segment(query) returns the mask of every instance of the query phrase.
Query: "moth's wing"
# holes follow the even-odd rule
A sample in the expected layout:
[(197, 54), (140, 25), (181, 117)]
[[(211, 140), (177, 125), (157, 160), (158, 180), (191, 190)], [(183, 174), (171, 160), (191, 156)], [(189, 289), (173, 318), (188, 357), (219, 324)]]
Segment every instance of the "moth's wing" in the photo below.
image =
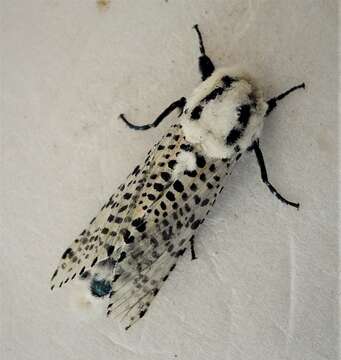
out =
[[(122, 321), (126, 324), (126, 329), (133, 325), (136, 321), (143, 317), (147, 311), (152, 301), (159, 291), (162, 285), (167, 279), (169, 275), (175, 268), (178, 257), (184, 254), (190, 236), (183, 238), (183, 246), (177, 250), (172, 254), (166, 250), (160, 252), (154, 247), (145, 250), (145, 258), (139, 262), (144, 270), (137, 271), (135, 265), (128, 264), (136, 261), (129, 255), (126, 261), (116, 267), (115, 278), (119, 277), (115, 282), (112, 293), (110, 295), (110, 300), (107, 314), (114, 317), (121, 317)], [(135, 254), (139, 251), (143, 251), (143, 245), (140, 250), (136, 249)]]
[[(114, 269), (111, 298), (108, 307), (108, 314), (116, 316), (122, 315), (128, 328), (144, 315), (163, 283), (174, 268), (178, 258), (187, 248), (189, 240), (193, 238), (197, 228), (204, 220), (210, 208), (214, 203), (218, 192), (222, 190), (221, 181), (228, 171), (230, 165), (222, 160), (207, 160), (198, 154), (194, 154), (196, 161), (196, 170), (189, 170), (184, 166), (176, 167), (180, 165), (181, 153), (180, 148), (185, 148), (189, 144), (184, 139), (178, 140), (172, 155), (177, 163), (172, 167), (168, 181), (162, 182), (161, 176), (162, 170), (154, 166), (152, 173), (158, 175), (153, 179), (149, 179), (150, 184), (162, 184), (164, 190), (152, 194), (157, 200), (149, 204), (142, 214), (138, 212), (143, 229), (139, 231), (139, 226), (128, 225), (127, 230), (134, 238), (134, 242), (122, 247), (120, 251), (124, 251), (124, 256)], [(133, 220), (136, 214), (132, 213)]]
[(136, 167), (134, 172), (139, 178), (134, 180), (131, 186), (124, 189), (120, 200), (117, 201), (115, 205), (119, 210), (117, 214), (112, 216), (110, 230), (114, 232), (115, 236), (108, 239), (105, 246), (110, 248), (110, 256), (111, 260), (118, 261), (132, 246), (138, 242), (140, 237), (144, 237), (150, 227), (147, 223), (151, 214), (152, 210), (160, 201), (166, 191), (174, 181), (173, 177), (173, 173), (177, 164), (176, 159), (178, 157), (180, 146), (184, 140), (180, 125), (173, 125), (161, 139), (148, 153), (143, 165)]
[(125, 183), (119, 186), (117, 192), (112, 195), (104, 206), (100, 210), (96, 217), (92, 219), (89, 225), (72, 243), (64, 252), (56, 269), (51, 278), (51, 289), (57, 287), (61, 287), (69, 281), (74, 279), (78, 275), (82, 276), (82, 274), (99, 263), (110, 257), (114, 250), (116, 244), (120, 238), (118, 235), (123, 221), (126, 217), (131, 208), (134, 208), (136, 200), (148, 175), (151, 164), (149, 159), (152, 151), (150, 151), (144, 163), (135, 167), (131, 174), (127, 178)]
[[(136, 166), (132, 173), (127, 177), (126, 183), (120, 185), (117, 192), (111, 196), (109, 200), (101, 209), (96, 217), (91, 220), (89, 227), (82, 232), (64, 252), (56, 269), (51, 278), (51, 289), (57, 287), (61, 287), (78, 276), (81, 276), (93, 267), (107, 259), (119, 256), (125, 243), (123, 240), (127, 233), (123, 231), (126, 227), (125, 224), (130, 223), (132, 213), (136, 214), (145, 212), (140, 205), (138, 208), (138, 203), (142, 201), (149, 185), (148, 181), (155, 165), (163, 155), (164, 151), (168, 150), (168, 144), (173, 140), (173, 134), (176, 128), (174, 126), (149, 152), (143, 164)], [(150, 202), (154, 201), (145, 197)]]

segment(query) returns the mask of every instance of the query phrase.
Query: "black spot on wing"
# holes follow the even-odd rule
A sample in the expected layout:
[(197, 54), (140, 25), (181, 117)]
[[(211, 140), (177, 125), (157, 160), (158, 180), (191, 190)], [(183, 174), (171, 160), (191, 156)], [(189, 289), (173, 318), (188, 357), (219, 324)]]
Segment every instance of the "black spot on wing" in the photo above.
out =
[(132, 221), (132, 226), (133, 226), (140, 232), (144, 232), (146, 228), (146, 224), (144, 220), (141, 218), (137, 218)]
[(111, 214), (110, 214), (107, 219), (108, 222), (112, 222), (114, 220), (114, 216)]
[(167, 208), (167, 207), (164, 201), (161, 201), (160, 206), (162, 210), (166, 210)]
[(115, 248), (115, 247), (111, 245), (109, 246), (108, 246), (107, 250), (107, 254), (109, 258), (111, 256)]
[(72, 257), (74, 254), (73, 250), (71, 248), (67, 248), (69, 249), (66, 249), (62, 256), (62, 259), (66, 259), (67, 256)]
[(125, 242), (127, 243), (127, 242), (131, 235), (130, 231), (126, 228), (122, 228), (120, 231), (120, 232), (122, 235)]
[(169, 190), (166, 194), (167, 199), (171, 201), (175, 201), (175, 197), (174, 194), (170, 191)]
[(161, 172), (161, 177), (165, 182), (169, 181), (171, 177), (170, 173), (166, 172)]
[(199, 221), (198, 219), (194, 221), (191, 225), (191, 229), (195, 230), (196, 229), (198, 228), (200, 224), (200, 219)]
[(212, 163), (209, 168), (209, 169), (211, 172), (215, 172), (216, 170), (216, 168), (214, 163)]
[(206, 198), (206, 199), (203, 200), (201, 204), (202, 207), (206, 207), (204, 206), (208, 205), (209, 201), (210, 200)]
[(123, 222), (123, 218), (121, 217), (115, 217), (115, 223), (119, 224)]
[[(91, 274), (90, 271), (84, 271), (80, 277), (81, 280), (87, 279)], [(72, 280), (76, 275), (75, 273), (72, 277)]]
[(147, 196), (150, 201), (154, 201), (156, 198), (154, 194), (151, 193), (147, 195)]
[(178, 192), (180, 192), (184, 191), (184, 187), (181, 181), (180, 180), (176, 180), (173, 184), (173, 188)]
[(195, 170), (192, 171), (186, 170), (185, 169), (184, 174), (190, 177), (194, 177), (193, 178), (197, 176), (197, 171)]
[(118, 260), (116, 261), (121, 262), (126, 258), (126, 254), (127, 255), (125, 251), (122, 251), (120, 254), (120, 256)]
[(115, 274), (113, 280), (113, 282), (115, 282), (120, 278), (122, 274)]
[(154, 183), (153, 187), (154, 187), (155, 190), (159, 192), (163, 191), (164, 187), (162, 184), (158, 183)]
[(91, 266), (92, 267), (97, 263), (98, 257), (97, 257), (92, 261)]
[(182, 199), (185, 201), (189, 200), (188, 199), (188, 195), (185, 191), (182, 195)]
[(132, 175), (136, 175), (134, 176), (138, 175), (139, 171), (140, 173), (140, 167), (138, 164), (133, 171), (132, 174)]
[(190, 189), (194, 192), (198, 190), (196, 189), (198, 189), (196, 184), (194, 183), (192, 185), (191, 183)]
[(57, 271), (56, 269), (51, 279), (51, 281), (55, 278), (58, 273), (58, 269)]
[(193, 146), (189, 144), (181, 144), (180, 147), (181, 150), (187, 151), (189, 152), (193, 150)]
[(206, 164), (206, 162), (204, 156), (201, 155), (196, 153), (196, 165), (200, 168), (204, 168)]
[(175, 164), (176, 166), (177, 161), (175, 160), (170, 160), (168, 163), (168, 167), (172, 169), (174, 169)]
[(129, 200), (131, 198), (132, 194), (130, 193), (125, 193), (123, 196), (123, 197), (125, 200)]
[(145, 314), (147, 310), (146, 309), (139, 312), (139, 317), (142, 318)]

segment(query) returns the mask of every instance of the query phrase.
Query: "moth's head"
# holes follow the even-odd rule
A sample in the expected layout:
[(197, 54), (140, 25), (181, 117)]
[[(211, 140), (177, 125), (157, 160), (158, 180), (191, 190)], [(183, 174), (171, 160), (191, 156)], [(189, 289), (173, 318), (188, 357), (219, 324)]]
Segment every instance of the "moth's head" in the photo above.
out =
[(227, 69), (221, 69), (216, 71), (196, 89), (187, 103), (182, 123), (186, 139), (193, 143), (200, 144), (205, 152), (211, 157), (224, 158), (230, 158), (235, 155), (246, 150), (259, 136), (261, 132), (263, 124), (263, 119), (267, 109), (267, 104), (264, 100), (261, 92), (252, 79), (246, 74), (235, 70)]

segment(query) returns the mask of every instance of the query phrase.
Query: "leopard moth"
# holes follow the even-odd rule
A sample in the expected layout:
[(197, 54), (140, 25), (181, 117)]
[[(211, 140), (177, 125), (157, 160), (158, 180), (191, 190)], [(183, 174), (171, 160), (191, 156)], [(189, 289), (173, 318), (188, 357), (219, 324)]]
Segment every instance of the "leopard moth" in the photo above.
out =
[(83, 289), (83, 304), (91, 306), (98, 301), (105, 302), (107, 316), (122, 317), (127, 329), (144, 316), (155, 296), (176, 266), (178, 258), (190, 247), (192, 259), (195, 258), (194, 237), (222, 190), (225, 177), (230, 174), (235, 164), (245, 151), (254, 151), (260, 170), (262, 180), (273, 194), (283, 203), (298, 208), (299, 204), (286, 200), (269, 181), (259, 142), (264, 120), (276, 106), (278, 102), (294, 90), (305, 87), (304, 83), (266, 101), (261, 91), (250, 76), (235, 69), (217, 69), (206, 53), (199, 27), (195, 24), (194, 28), (198, 37), (200, 53), (198, 60), (202, 81), (189, 98), (182, 97), (174, 102), (159, 115), (153, 123), (139, 126), (130, 123), (122, 113), (120, 117), (131, 129), (144, 130), (156, 127), (174, 110), (179, 109), (179, 122), (171, 127), (148, 153), (143, 163), (137, 166), (89, 224), (65, 251), (51, 279), (51, 291), (76, 279)]

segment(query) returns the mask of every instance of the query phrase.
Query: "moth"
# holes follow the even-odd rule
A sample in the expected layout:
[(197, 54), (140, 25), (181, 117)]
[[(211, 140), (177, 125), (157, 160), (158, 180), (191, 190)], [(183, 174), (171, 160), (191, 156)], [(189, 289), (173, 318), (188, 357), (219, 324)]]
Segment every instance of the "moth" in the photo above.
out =
[(59, 288), (75, 279), (84, 285), (85, 295), (88, 303), (95, 299), (105, 301), (107, 316), (122, 316), (127, 329), (144, 316), (162, 286), (176, 266), (178, 260), (189, 247), (192, 259), (196, 258), (194, 247), (194, 239), (200, 226), (204, 221), (222, 190), (225, 177), (230, 174), (235, 164), (246, 151), (254, 152), (260, 169), (261, 179), (271, 192), (283, 203), (299, 209), (299, 204), (285, 199), (269, 181), (259, 141), (265, 119), (275, 108), (278, 102), (294, 91), (305, 87), (304, 83), (293, 87), (278, 96), (265, 100), (260, 89), (249, 75), (234, 69), (216, 69), (212, 61), (206, 54), (201, 33), (197, 24), (193, 26), (198, 38), (200, 53), (198, 60), (202, 81), (189, 98), (182, 97), (172, 103), (151, 123), (139, 126), (131, 123), (122, 113), (119, 117), (133, 130), (147, 130), (157, 127), (172, 111), (179, 110), (179, 121), (170, 128), (148, 153), (143, 163), (137, 165), (90, 223), (64, 252), (57, 268), (51, 277), (51, 289)]

